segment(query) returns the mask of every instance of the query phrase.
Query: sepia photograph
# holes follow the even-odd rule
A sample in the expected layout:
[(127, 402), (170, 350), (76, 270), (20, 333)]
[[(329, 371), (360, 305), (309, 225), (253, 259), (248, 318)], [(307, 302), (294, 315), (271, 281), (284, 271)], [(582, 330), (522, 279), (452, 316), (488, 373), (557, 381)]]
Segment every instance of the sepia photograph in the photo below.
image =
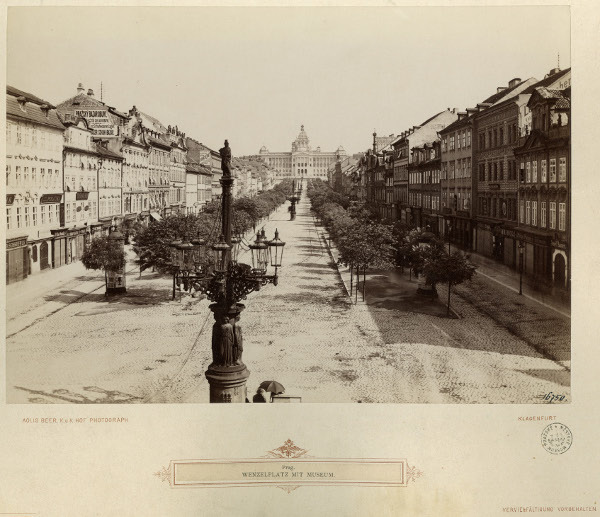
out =
[(512, 6), (477, 7), (319, 8), (231, 7), (9, 7), (7, 13), (5, 242), (6, 248), (6, 404), (200, 404), (218, 403), (571, 404), (571, 13), (568, 5)]

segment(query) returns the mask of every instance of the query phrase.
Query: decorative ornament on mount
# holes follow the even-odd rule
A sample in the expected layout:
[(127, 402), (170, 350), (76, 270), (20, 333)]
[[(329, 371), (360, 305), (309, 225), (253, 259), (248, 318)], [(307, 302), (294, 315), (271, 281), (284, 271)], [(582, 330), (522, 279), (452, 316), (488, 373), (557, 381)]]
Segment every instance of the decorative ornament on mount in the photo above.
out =
[(296, 446), (292, 440), (288, 438), (283, 445), (279, 447), (269, 451), (263, 458), (280, 458), (291, 459), (303, 457), (314, 457), (307, 454), (309, 451), (300, 447)]
[(172, 483), (172, 478), (171, 465), (170, 463), (168, 467), (162, 467), (160, 471), (155, 472), (154, 475), (158, 477), (163, 481), (168, 481), (170, 486)]

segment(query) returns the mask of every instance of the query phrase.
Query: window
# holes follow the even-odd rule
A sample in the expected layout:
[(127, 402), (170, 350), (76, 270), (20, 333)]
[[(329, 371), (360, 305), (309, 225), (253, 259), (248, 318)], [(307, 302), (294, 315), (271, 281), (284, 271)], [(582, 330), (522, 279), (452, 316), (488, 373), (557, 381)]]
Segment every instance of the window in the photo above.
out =
[(528, 199), (526, 202), (526, 209), (525, 224), (530, 224), (531, 218), (531, 203)]
[(16, 207), (16, 226), (17, 228), (21, 228), (22, 221), (21, 216), (21, 207)]
[(462, 147), (465, 148), (466, 146), (466, 131), (463, 131), (461, 137), (462, 135)]
[(537, 183), (537, 160), (536, 160), (532, 162), (532, 181), (533, 183)]
[(24, 176), (23, 174), (24, 180), (24, 184), (27, 185), (29, 184), (29, 167), (24, 167)]
[(456, 139), (457, 149), (460, 149), (461, 147), (461, 135), (459, 132)]
[(550, 229), (556, 229), (556, 202), (550, 202), (549, 213), (549, 225)]
[(519, 222), (522, 224), (524, 224), (524, 201), (522, 200), (520, 200), (519, 205)]
[(442, 152), (446, 152), (447, 150), (447, 137), (444, 137), (442, 140)]
[(566, 227), (566, 203), (559, 203), (559, 225), (558, 227), (559, 231), (565, 231)]
[(29, 227), (30, 225), (29, 207), (25, 207), (24, 211), (25, 215), (25, 227)]
[(562, 156), (559, 160), (559, 182), (566, 182), (566, 158)]
[(449, 150), (451, 151), (455, 149), (455, 137), (453, 136), (450, 137), (450, 141)]
[(11, 167), (10, 165), (6, 165), (6, 185), (12, 185), (11, 178)]
[(556, 182), (556, 159), (550, 159), (549, 174), (549, 181), (552, 182)]
[(32, 224), (33, 226), (37, 226), (37, 206), (33, 206), (32, 209)]
[(466, 143), (467, 147), (470, 147), (471, 145), (471, 131), (470, 129), (466, 131)]
[(534, 226), (537, 226), (537, 201), (532, 201), (532, 220), (531, 224)]
[(547, 163), (545, 159), (543, 161), (542, 159), (540, 164), (541, 170), (541, 178), (540, 178), (542, 183), (546, 183), (547, 181)]
[(503, 128), (500, 128), (499, 131), (499, 145), (503, 145), (504, 143), (504, 133)]
[(526, 162), (526, 182), (529, 183), (531, 182), (531, 177), (530, 162)]
[(20, 125), (21, 124), (17, 124), (16, 141), (17, 145), (21, 145), (22, 143), (22, 129)]
[(543, 228), (547, 227), (546, 226), (546, 202), (541, 202), (540, 224), (540, 226)]
[(66, 203), (66, 222), (70, 222), (71, 218), (71, 216), (70, 203)]
[(48, 207), (48, 221), (51, 225), (53, 222), (53, 213), (52, 208), (49, 204)]
[(10, 207), (6, 209), (7, 227), (7, 230), (10, 230), (12, 226), (12, 208)]

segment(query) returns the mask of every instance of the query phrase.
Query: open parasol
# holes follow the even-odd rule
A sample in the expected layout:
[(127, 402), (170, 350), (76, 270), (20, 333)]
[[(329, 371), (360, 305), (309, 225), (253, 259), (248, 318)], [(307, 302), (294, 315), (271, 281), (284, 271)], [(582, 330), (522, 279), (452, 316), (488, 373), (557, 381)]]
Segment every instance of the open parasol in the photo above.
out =
[(264, 381), (260, 384), (259, 388), (261, 388), (268, 392), (270, 392), (274, 394), (281, 394), (285, 392), (285, 387), (276, 381), (272, 380), (270, 381)]

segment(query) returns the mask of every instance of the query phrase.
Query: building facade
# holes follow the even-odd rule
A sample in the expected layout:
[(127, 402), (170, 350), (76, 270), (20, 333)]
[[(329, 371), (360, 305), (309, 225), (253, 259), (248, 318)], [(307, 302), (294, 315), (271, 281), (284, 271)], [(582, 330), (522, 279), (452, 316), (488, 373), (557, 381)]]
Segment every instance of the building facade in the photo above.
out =
[(85, 246), (96, 232), (101, 230), (102, 225), (98, 219), (98, 175), (100, 159), (96, 144), (93, 140), (91, 130), (84, 118), (80, 118), (75, 122), (66, 122), (65, 127), (63, 153), (64, 197), (63, 202), (60, 233), (66, 235), (67, 251), (66, 264), (79, 259), (83, 253)]
[[(514, 150), (518, 147), (520, 137), (528, 135), (531, 129), (531, 116), (528, 102), (535, 88), (556, 86), (570, 76), (570, 69), (562, 71), (554, 69), (542, 80), (529, 79), (529, 85), (525, 89), (521, 89), (475, 115), (475, 122), (477, 134), (476, 150), (477, 172), (474, 176), (473, 187), (474, 195), (477, 199), (475, 233), (473, 244), (475, 251), (494, 258), (511, 267), (517, 267), (519, 258), (518, 237), (516, 232), (519, 206), (519, 177), (527, 171), (521, 171), (515, 157)], [(514, 79), (509, 85), (515, 81), (520, 83), (520, 79)]]
[(186, 157), (187, 149), (185, 145), (185, 134), (179, 131), (177, 126), (169, 126), (167, 134), (171, 146), (170, 157), (169, 175), (170, 181), (170, 190), (169, 201), (171, 213), (185, 213), (186, 199)]
[(393, 161), (393, 189), (394, 195), (393, 202), (396, 206), (394, 213), (397, 219), (409, 224), (416, 224), (409, 194), (409, 167), (413, 159), (412, 149), (421, 147), (427, 143), (431, 144), (439, 138), (437, 133), (458, 119), (457, 110), (449, 108), (428, 119), (418, 126), (414, 126), (403, 132), (391, 142)]
[(6, 157), (6, 282), (12, 283), (40, 270), (61, 265), (65, 261), (66, 243), (54, 238), (52, 231), (61, 226), (61, 204), (63, 200), (63, 134), (65, 129), (54, 106), (32, 94), (7, 86)]
[(102, 229), (104, 233), (108, 233), (110, 227), (114, 222), (122, 217), (122, 176), (123, 158), (122, 154), (108, 149), (108, 140), (98, 140), (96, 143), (97, 152), (99, 156), (98, 183), (99, 210), (98, 217), (100, 223), (102, 223)]
[(411, 160), (408, 166), (408, 193), (411, 223), (417, 227), (426, 228), (436, 234), (440, 234), (443, 220), (440, 215), (440, 205), (441, 189), (440, 185), (441, 169), (441, 162), (440, 141), (436, 140), (417, 147), (413, 147), (411, 151)]
[(322, 152), (320, 146), (313, 150), (310, 145), (309, 139), (302, 124), (300, 132), (295, 140), (291, 143), (291, 151), (287, 152), (271, 152), (264, 146), (259, 150), (259, 155), (269, 167), (275, 168), (277, 180), (288, 178), (308, 178), (317, 177), (327, 181), (327, 169), (335, 163), (337, 154), (344, 158), (347, 154), (343, 147), (340, 145), (336, 151), (328, 152)]
[(571, 168), (570, 149), (571, 122), (570, 117), (570, 88), (561, 91), (538, 86), (533, 92), (527, 105), (531, 115), (531, 132), (520, 139), (520, 145), (514, 151), (516, 160), (522, 173), (519, 178), (517, 235), (523, 252), (522, 263), (523, 271), (544, 282), (551, 282), (557, 287), (568, 288), (570, 280), (570, 199)]

